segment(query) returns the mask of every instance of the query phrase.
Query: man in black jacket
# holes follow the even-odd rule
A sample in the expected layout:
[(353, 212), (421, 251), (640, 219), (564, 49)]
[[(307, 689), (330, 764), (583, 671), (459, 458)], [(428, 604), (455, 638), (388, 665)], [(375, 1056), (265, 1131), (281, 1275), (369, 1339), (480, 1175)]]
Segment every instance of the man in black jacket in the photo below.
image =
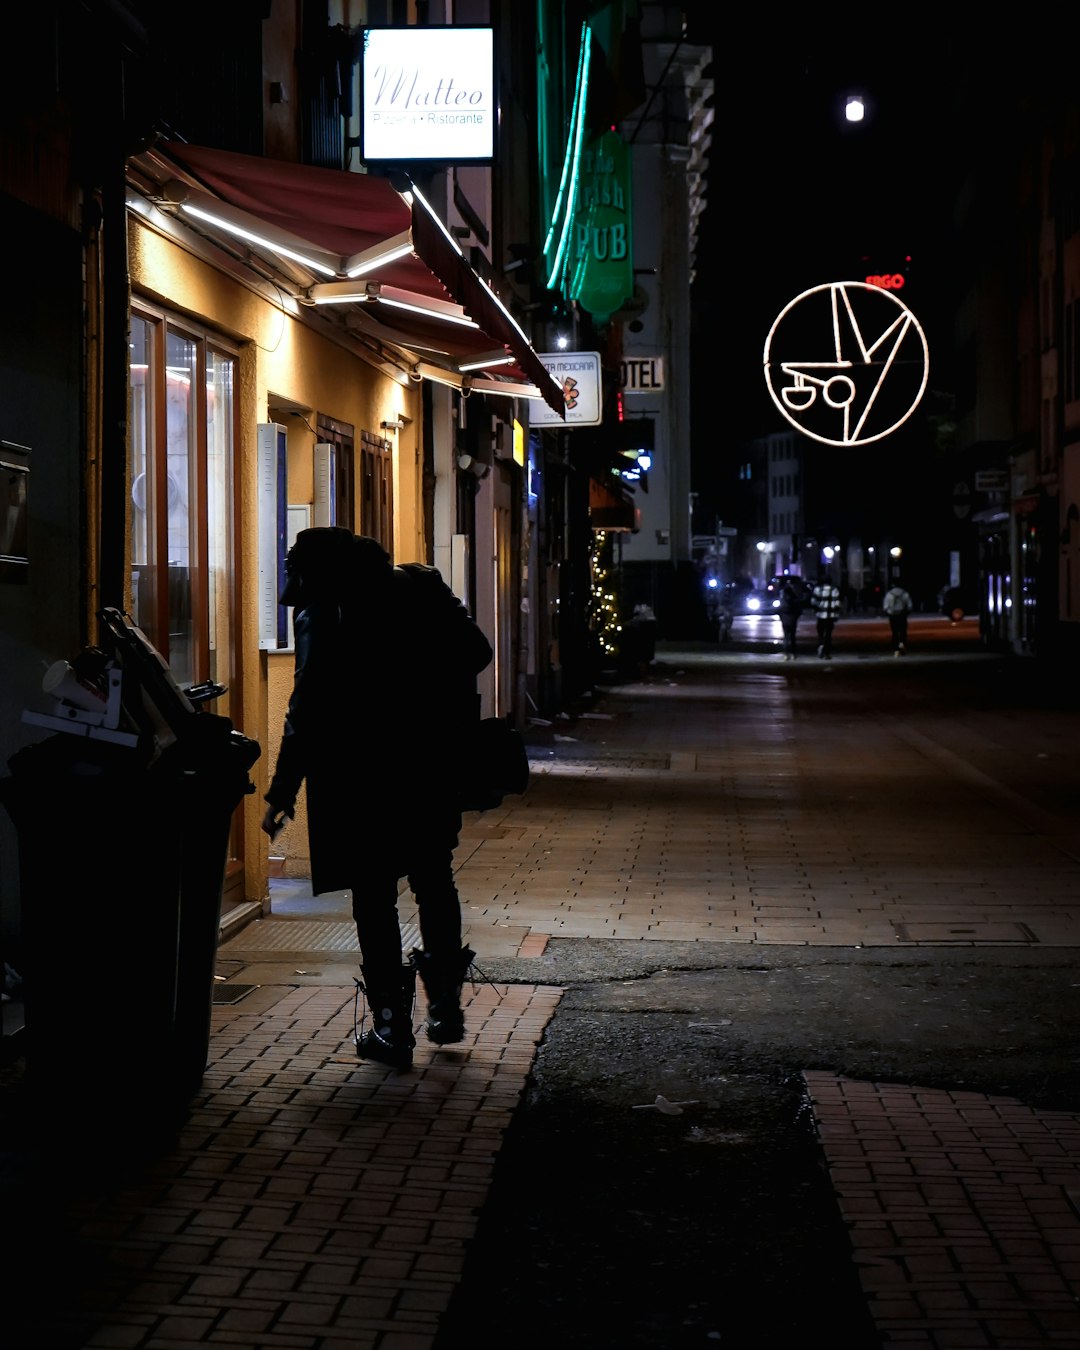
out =
[[(460, 786), (468, 732), (479, 716), (476, 677), (492, 660), (492, 646), (435, 569), (415, 564), (395, 568), (378, 542), (335, 526), (302, 530), (289, 554), (282, 603), (294, 605), (295, 677), (262, 827), (272, 839), (293, 811), (301, 784), (305, 782), (313, 892), (350, 889), (372, 1027), (357, 1038), (358, 1055), (403, 1069), (412, 1065), (412, 1008), (416, 974), (420, 975), (428, 1000), (427, 1036), (436, 1044), (458, 1043), (465, 1035), (459, 995), (473, 953), (462, 945), (460, 904), (453, 875), (453, 854), (461, 827)], [(403, 964), (397, 901), (398, 880), (406, 876), (416, 898), (423, 948)]]
[(784, 660), (796, 660), (798, 653), (797, 633), (799, 620), (806, 600), (801, 581), (791, 577), (784, 577), (780, 584), (779, 606), (778, 611), (782, 631)]

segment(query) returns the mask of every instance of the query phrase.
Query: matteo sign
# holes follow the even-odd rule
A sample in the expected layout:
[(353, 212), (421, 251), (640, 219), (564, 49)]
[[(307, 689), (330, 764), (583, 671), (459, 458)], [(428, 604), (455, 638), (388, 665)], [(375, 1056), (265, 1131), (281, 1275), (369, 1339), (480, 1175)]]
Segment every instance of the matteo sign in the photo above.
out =
[(489, 27), (406, 27), (364, 28), (360, 75), (360, 113), (361, 157), (366, 163), (424, 161), (454, 163), (491, 161), (494, 151), (496, 112), (493, 29)]

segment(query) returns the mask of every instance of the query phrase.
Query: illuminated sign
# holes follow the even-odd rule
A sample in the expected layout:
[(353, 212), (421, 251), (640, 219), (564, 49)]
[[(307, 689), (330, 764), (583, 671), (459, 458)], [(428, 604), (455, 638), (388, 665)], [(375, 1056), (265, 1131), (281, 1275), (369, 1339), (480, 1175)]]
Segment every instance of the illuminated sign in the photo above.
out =
[(869, 275), (865, 277), (865, 284), (877, 286), (883, 289), (892, 290), (901, 290), (906, 283), (903, 274), (895, 273), (893, 274)]
[(553, 411), (540, 396), (529, 399), (529, 420), (532, 425), (555, 425), (571, 429), (575, 427), (599, 425), (602, 419), (601, 372), (600, 354), (596, 352), (537, 353), (539, 360), (562, 386), (566, 403), (565, 420)]
[(489, 161), (493, 158), (497, 109), (495, 89), (493, 28), (489, 27), (411, 26), (364, 29), (360, 76), (360, 157), (367, 163), (425, 161), (453, 163)]
[(642, 450), (640, 451), (627, 451), (621, 452), (627, 460), (627, 467), (619, 470), (620, 477), (626, 482), (635, 483), (640, 482), (644, 485), (644, 475), (653, 467), (653, 457), (648, 451)]
[(929, 366), (926, 336), (912, 312), (889, 290), (862, 282), (842, 282), (817, 286), (797, 296), (778, 315), (767, 336), (764, 351), (764, 373), (771, 398), (785, 419), (804, 434), (827, 445), (854, 446), (881, 440), (905, 422), (918, 405), (927, 385)]
[(622, 307), (634, 293), (631, 227), (631, 162), (629, 146), (613, 131), (608, 131), (587, 146), (582, 154), (573, 231), (573, 246), (567, 294), (596, 318), (604, 318)]

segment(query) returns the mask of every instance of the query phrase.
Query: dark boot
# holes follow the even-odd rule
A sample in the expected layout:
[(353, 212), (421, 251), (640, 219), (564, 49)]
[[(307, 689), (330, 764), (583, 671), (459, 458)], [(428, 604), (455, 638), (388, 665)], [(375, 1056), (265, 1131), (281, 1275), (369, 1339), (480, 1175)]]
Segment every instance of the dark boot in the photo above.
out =
[(368, 981), (366, 968), (362, 968), (364, 982), (360, 986), (366, 998), (372, 1022), (371, 1028), (357, 1037), (357, 1053), (360, 1058), (375, 1060), (395, 1068), (406, 1069), (411, 1067), (415, 1038), (413, 1034), (413, 1015), (416, 971), (411, 964), (401, 968), (397, 986), (388, 980)]
[(414, 948), (410, 957), (424, 987), (428, 1002), (426, 1033), (428, 1039), (438, 1045), (459, 1043), (464, 1037), (464, 1021), (460, 1003), (463, 981), (475, 954), (469, 947), (462, 947), (459, 951), (448, 956), (436, 955)]

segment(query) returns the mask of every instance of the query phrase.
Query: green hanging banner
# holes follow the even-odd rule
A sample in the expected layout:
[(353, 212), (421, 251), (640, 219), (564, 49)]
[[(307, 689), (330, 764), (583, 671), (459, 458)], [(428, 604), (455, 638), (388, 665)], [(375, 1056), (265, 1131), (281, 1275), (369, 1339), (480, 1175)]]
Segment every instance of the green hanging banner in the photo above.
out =
[(629, 148), (616, 132), (609, 131), (586, 146), (582, 153), (573, 229), (568, 294), (596, 319), (604, 319), (621, 308), (633, 296), (633, 267), (631, 225), (631, 160)]

